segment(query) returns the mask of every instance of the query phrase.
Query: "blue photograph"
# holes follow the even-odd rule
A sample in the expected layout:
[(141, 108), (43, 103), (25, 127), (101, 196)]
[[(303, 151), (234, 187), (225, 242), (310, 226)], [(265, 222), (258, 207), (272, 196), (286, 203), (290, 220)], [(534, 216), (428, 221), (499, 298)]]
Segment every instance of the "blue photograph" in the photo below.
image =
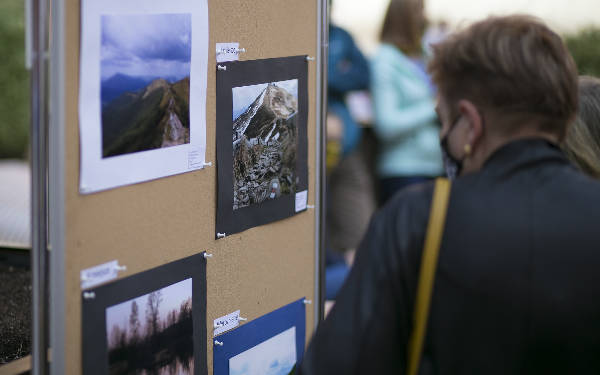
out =
[(292, 327), (281, 333), (257, 345), (252, 348), (229, 359), (229, 375), (288, 375), (294, 367), (297, 361), (296, 350), (296, 327)]
[(100, 53), (102, 140), (102, 158), (190, 143), (189, 91), (190, 87), (191, 37), (191, 14), (117, 14), (101, 16), (101, 49)]
[(298, 300), (246, 323), (230, 331), (216, 336), (213, 348), (213, 357), (214, 375), (287, 375), (296, 371), (296, 364), (301, 362), (304, 352), (306, 325), (306, 306), (303, 298)]

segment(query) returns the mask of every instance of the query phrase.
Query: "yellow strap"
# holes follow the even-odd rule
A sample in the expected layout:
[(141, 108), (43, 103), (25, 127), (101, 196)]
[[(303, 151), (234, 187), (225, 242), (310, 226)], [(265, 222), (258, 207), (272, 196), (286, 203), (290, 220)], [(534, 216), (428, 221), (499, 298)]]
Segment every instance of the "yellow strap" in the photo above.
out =
[(413, 317), (414, 323), (408, 347), (408, 352), (407, 375), (417, 375), (421, 358), (429, 311), (431, 302), (431, 298), (439, 252), (449, 198), (451, 185), (450, 180), (443, 178), (436, 179), (431, 207), (430, 216), (423, 251), (415, 304), (415, 308)]

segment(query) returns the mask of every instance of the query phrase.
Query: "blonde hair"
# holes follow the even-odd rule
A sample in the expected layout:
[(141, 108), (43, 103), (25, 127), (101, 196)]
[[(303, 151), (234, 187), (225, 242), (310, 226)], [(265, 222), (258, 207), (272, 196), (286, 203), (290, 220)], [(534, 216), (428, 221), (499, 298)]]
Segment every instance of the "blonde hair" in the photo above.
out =
[[(561, 38), (538, 19), (522, 15), (494, 17), (475, 23), (466, 29), (452, 35), (443, 42), (433, 46), (433, 57), (429, 65), (429, 71), (442, 96), (450, 103), (464, 98), (509, 118), (517, 116), (534, 118), (540, 129), (558, 135), (560, 139), (564, 137), (568, 123), (572, 120), (577, 109), (577, 68)], [(502, 127), (494, 131), (512, 132), (521, 123), (504, 121)]]
[(585, 173), (595, 178), (600, 179), (600, 79), (587, 76), (579, 77), (579, 105), (576, 119), (567, 131), (567, 136), (563, 145), (563, 150), (568, 158)]

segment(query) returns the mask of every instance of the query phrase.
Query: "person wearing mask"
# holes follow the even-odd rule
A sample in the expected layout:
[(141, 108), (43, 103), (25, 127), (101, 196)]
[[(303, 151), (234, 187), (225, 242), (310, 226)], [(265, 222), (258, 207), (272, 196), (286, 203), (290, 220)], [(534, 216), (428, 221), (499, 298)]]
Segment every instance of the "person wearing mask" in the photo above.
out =
[(563, 146), (566, 156), (585, 173), (594, 178), (600, 179), (600, 79), (588, 76), (583, 76), (579, 78), (579, 105), (576, 119), (569, 129)]
[(441, 227), (439, 255), (435, 268), (429, 307), (415, 315), (416, 300), (424, 297), (417, 290), (426, 229), (429, 222), (435, 184), (430, 182), (405, 188), (375, 215), (356, 255), (355, 263), (327, 319), (321, 322), (298, 369), (301, 374), (380, 374), (405, 373), (408, 361), (407, 348), (417, 320), (427, 314), (422, 354), (416, 365), (419, 374), (577, 374), (600, 373), (600, 257), (597, 230), (600, 219), (600, 182), (587, 177), (572, 166), (559, 147), (577, 110), (577, 68), (561, 38), (539, 20), (525, 16), (503, 16), (479, 21), (435, 46), (429, 70), (438, 89), (437, 109), (442, 125), (440, 137), (448, 172), (452, 179), (445, 220)]
[(372, 60), (371, 69), (371, 88), (375, 120), (374, 129), (380, 144), (377, 172), (380, 180), (380, 202), (385, 202), (397, 191), (411, 184), (426, 181), (443, 173), (441, 156), (437, 139), (439, 128), (435, 111), (434, 89), (426, 72), (422, 49), (422, 38), (426, 25), (423, 0), (391, 0), (385, 16), (381, 33), (381, 45)]

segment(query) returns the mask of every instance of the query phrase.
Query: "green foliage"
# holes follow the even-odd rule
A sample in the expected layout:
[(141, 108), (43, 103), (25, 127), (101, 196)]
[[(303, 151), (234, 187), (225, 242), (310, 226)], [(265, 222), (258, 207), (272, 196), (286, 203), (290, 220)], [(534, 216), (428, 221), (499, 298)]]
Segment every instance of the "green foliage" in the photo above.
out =
[(0, 158), (25, 158), (27, 151), (30, 115), (29, 104), (29, 74), (25, 68), (24, 61), (24, 0), (1, 0), (0, 5), (0, 56), (3, 56), (0, 60), (0, 94)]
[(158, 89), (150, 94), (146, 99), (142, 100), (135, 99), (122, 104), (124, 105), (114, 106), (110, 105), (103, 110), (103, 128), (104, 146), (103, 156), (106, 157), (159, 148), (161, 144), (162, 134), (161, 120), (165, 115), (166, 109), (160, 107), (160, 103), (163, 97), (165, 89)]
[(590, 75), (600, 77), (600, 28), (596, 27), (588, 27), (576, 33), (568, 35), (565, 38), (566, 43), (574, 59), (577, 64), (580, 75)]
[[(183, 126), (189, 129), (189, 79), (187, 78), (171, 86), (155, 88), (144, 98), (147, 88), (136, 93), (124, 93), (102, 108), (102, 131), (103, 157), (107, 157), (160, 148), (162, 144), (165, 130), (168, 125), (170, 111), (176, 114)], [(171, 109), (169, 103), (172, 98), (175, 104)]]

